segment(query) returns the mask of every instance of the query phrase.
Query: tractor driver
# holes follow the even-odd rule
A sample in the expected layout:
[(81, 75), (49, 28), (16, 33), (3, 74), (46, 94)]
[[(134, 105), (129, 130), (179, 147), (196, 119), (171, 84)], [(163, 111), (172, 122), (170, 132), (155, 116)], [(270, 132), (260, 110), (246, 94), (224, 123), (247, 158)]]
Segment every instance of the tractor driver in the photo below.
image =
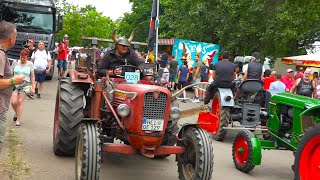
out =
[(124, 65), (132, 65), (138, 67), (145, 63), (144, 62), (144, 61), (138, 57), (134, 50), (130, 49), (129, 47), (134, 35), (134, 32), (132, 32), (130, 38), (126, 39), (124, 36), (117, 39), (116, 40), (116, 36), (115, 29), (112, 34), (112, 38), (115, 43), (115, 48), (111, 49), (112, 50), (107, 51), (102, 60), (99, 62), (98, 67), (98, 75), (101, 77), (106, 76), (106, 73), (108, 73), (110, 77), (123, 74), (119, 68), (115, 69), (117, 66)]
[(208, 87), (206, 91), (206, 95), (205, 97), (204, 104), (208, 104), (213, 97), (214, 95), (213, 93), (214, 89), (219, 88), (231, 88), (231, 90), (234, 86), (233, 80), (235, 79), (236, 75), (236, 68), (234, 64), (229, 61), (230, 56), (230, 52), (228, 51), (224, 51), (222, 55), (223, 59), (215, 64), (213, 67), (213, 70), (212, 77), (214, 80)]

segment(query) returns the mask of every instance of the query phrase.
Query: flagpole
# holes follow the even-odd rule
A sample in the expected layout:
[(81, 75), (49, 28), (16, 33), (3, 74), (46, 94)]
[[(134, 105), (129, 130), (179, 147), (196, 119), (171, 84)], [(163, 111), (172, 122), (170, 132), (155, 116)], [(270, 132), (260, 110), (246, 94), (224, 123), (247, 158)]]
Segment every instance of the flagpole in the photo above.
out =
[(155, 47), (154, 58), (154, 62), (158, 62), (157, 58), (158, 56), (158, 35), (159, 19), (159, 1), (161, 0), (156, 0), (157, 2), (157, 9), (156, 24), (155, 22), (156, 28), (156, 38)]

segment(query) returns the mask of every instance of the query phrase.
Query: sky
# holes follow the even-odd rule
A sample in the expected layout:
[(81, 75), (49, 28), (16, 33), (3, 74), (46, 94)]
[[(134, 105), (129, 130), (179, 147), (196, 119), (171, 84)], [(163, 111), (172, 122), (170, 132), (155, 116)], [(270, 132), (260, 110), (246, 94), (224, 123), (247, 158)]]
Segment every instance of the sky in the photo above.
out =
[(102, 12), (104, 16), (110, 17), (113, 20), (115, 20), (119, 18), (119, 17), (123, 17), (124, 13), (127, 12), (131, 12), (131, 3), (129, 3), (129, 0), (67, 0), (67, 2), (69, 2), (75, 5), (80, 5), (78, 6), (83, 7), (89, 4), (96, 7), (96, 8), (98, 12)]

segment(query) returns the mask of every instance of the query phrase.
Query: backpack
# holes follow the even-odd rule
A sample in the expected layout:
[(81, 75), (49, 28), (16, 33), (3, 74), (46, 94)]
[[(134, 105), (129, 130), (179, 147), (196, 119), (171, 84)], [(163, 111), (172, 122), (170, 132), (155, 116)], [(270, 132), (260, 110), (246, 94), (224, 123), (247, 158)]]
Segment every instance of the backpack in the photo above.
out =
[(201, 76), (201, 80), (208, 80), (208, 77), (209, 69), (204, 63), (201, 68), (200, 75)]

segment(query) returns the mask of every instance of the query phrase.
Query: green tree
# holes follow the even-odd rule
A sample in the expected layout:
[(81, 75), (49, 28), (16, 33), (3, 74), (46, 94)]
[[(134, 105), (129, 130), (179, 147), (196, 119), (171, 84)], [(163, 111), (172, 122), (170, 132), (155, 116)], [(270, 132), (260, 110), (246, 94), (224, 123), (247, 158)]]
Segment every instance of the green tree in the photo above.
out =
[(71, 47), (77, 45), (82, 45), (90, 44), (90, 42), (84, 42), (80, 39), (84, 36), (90, 37), (105, 38), (111, 38), (111, 32), (114, 26), (114, 24), (110, 18), (104, 16), (100, 13), (96, 11), (95, 7), (89, 5), (85, 7), (80, 8), (77, 6), (71, 5), (64, 8), (69, 10), (65, 15), (63, 21), (63, 28), (57, 35), (61, 40), (64, 34), (68, 34)]

